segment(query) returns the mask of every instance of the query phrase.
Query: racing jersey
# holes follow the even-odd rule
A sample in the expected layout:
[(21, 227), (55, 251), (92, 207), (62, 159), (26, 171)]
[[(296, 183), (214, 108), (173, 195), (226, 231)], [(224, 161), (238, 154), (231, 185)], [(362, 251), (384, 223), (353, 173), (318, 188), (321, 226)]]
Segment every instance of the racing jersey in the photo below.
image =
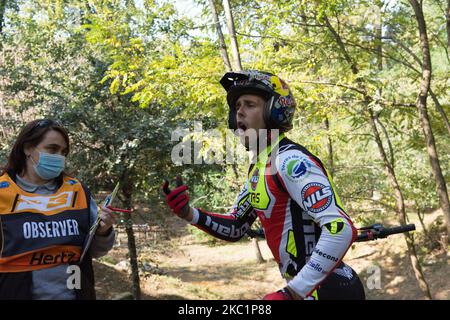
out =
[(340, 262), (356, 237), (356, 231), (349, 217), (346, 213), (336, 192), (331, 178), (319, 159), (302, 146), (291, 141), (282, 134), (273, 144), (258, 154), (257, 162), (250, 167), (247, 181), (239, 194), (231, 212), (224, 214), (211, 213), (198, 208), (193, 208), (193, 218), (190, 223), (218, 238), (229, 241), (236, 241), (243, 237), (256, 219), (260, 219), (268, 245), (279, 267), (281, 274), (288, 282), (288, 286), (303, 298), (310, 297), (332, 271), (351, 278), (351, 269)]

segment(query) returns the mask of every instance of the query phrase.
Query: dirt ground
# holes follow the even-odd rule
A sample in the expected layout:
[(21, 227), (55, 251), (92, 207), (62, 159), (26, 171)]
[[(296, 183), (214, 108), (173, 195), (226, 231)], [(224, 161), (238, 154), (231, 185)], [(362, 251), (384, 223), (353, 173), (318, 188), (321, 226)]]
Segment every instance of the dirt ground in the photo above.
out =
[[(152, 230), (146, 234), (140, 232), (136, 233), (139, 261), (142, 299), (170, 300), (175, 299), (259, 299), (267, 293), (277, 290), (286, 284), (280, 276), (277, 266), (264, 240), (258, 241), (265, 263), (257, 263), (254, 247), (251, 241), (241, 241), (237, 243), (229, 243), (219, 240), (213, 243), (209, 238), (201, 238), (192, 234), (191, 227), (179, 219), (169, 217), (163, 224), (151, 226)], [(394, 235), (386, 239), (354, 244), (343, 260), (358, 272), (365, 286), (367, 299), (396, 300), (425, 298), (414, 276), (403, 235)], [(122, 294), (131, 291), (130, 269), (126, 262), (128, 252), (125, 233), (119, 232), (115, 246), (107, 255), (94, 263), (97, 285), (98, 299), (117, 299)], [(429, 285), (433, 299), (450, 300), (450, 276), (449, 252), (441, 249), (420, 256), (426, 279)], [(430, 224), (438, 217), (437, 213), (426, 216), (425, 225)], [(421, 230), (420, 223), (411, 218), (411, 222), (416, 224), (417, 232)]]

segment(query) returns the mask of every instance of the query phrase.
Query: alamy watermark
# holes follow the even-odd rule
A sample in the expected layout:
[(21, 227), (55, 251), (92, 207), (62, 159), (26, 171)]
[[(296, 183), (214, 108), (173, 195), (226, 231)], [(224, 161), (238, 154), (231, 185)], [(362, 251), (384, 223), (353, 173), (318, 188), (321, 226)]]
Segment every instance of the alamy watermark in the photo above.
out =
[(66, 273), (71, 275), (67, 278), (66, 284), (68, 289), (73, 290), (77, 289), (81, 289), (81, 270), (79, 266), (77, 265), (69, 265), (67, 268)]
[(372, 265), (368, 267), (366, 271), (368, 276), (366, 281), (366, 285), (369, 290), (373, 290), (375, 289), (380, 290), (381, 288), (381, 268), (376, 265)]
[[(256, 163), (258, 151), (262, 151), (268, 147), (279, 138), (280, 132), (278, 129), (254, 129), (250, 128), (245, 130), (240, 129), (234, 130), (228, 130), (224, 133), (217, 129), (203, 130), (202, 122), (194, 122), (194, 130), (183, 128), (178, 128), (172, 132), (171, 141), (178, 142), (172, 149), (171, 154), (172, 162), (177, 165), (196, 164), (231, 164)], [(272, 162), (274, 161), (278, 150), (278, 144), (276, 144), (270, 154)]]

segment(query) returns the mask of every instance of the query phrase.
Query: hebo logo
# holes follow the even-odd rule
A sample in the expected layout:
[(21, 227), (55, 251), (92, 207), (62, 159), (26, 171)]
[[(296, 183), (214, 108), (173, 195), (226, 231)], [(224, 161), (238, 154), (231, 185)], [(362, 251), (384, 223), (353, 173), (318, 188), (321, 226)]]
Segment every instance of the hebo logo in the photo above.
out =
[(345, 223), (343, 219), (341, 218), (339, 218), (335, 220), (326, 224), (325, 223), (325, 227), (332, 236), (333, 234), (333, 236), (340, 233), (344, 230), (345, 226)]
[(302, 194), (303, 204), (305, 209), (313, 213), (318, 213), (323, 211), (327, 209), (331, 204), (333, 195), (332, 190), (330, 186), (326, 186), (320, 183), (313, 182), (306, 185), (302, 190)]
[(306, 158), (302, 158), (298, 156), (294, 155), (295, 156), (290, 156), (285, 159), (281, 167), (282, 172), (284, 172), (286, 177), (292, 182), (296, 182), (309, 176), (312, 165)]

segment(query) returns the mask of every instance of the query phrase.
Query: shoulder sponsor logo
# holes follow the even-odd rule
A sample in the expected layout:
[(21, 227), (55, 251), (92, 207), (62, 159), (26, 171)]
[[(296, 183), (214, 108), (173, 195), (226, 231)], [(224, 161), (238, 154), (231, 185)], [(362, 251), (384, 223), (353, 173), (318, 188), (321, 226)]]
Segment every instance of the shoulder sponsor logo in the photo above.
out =
[(41, 212), (48, 212), (59, 209), (64, 208), (70, 207), (73, 196), (73, 192), (64, 192), (54, 196), (29, 196), (21, 195), (17, 204), (16, 211), (29, 210), (35, 210)]
[(281, 170), (287, 178), (291, 181), (295, 182), (305, 178), (309, 176), (312, 165), (307, 159), (298, 155), (292, 155), (285, 158), (282, 164)]
[(0, 189), (8, 188), (10, 184), (8, 182), (4, 181), (5, 182), (1, 182), (0, 185)]
[(306, 161), (302, 161), (295, 159), (293, 160), (291, 160), (287, 165), (287, 172), (289, 175), (290, 176), (294, 178), (298, 178), (305, 174), (307, 172), (307, 168)]
[(77, 181), (71, 179), (67, 181), (68, 184), (73, 185), (77, 184)]
[(309, 211), (313, 213), (317, 213), (321, 212), (325, 210), (329, 207), (332, 202), (332, 196), (333, 198), (332, 190), (330, 186), (326, 186), (320, 183), (314, 182), (308, 184), (302, 189), (302, 193), (303, 204), (305, 208)]

